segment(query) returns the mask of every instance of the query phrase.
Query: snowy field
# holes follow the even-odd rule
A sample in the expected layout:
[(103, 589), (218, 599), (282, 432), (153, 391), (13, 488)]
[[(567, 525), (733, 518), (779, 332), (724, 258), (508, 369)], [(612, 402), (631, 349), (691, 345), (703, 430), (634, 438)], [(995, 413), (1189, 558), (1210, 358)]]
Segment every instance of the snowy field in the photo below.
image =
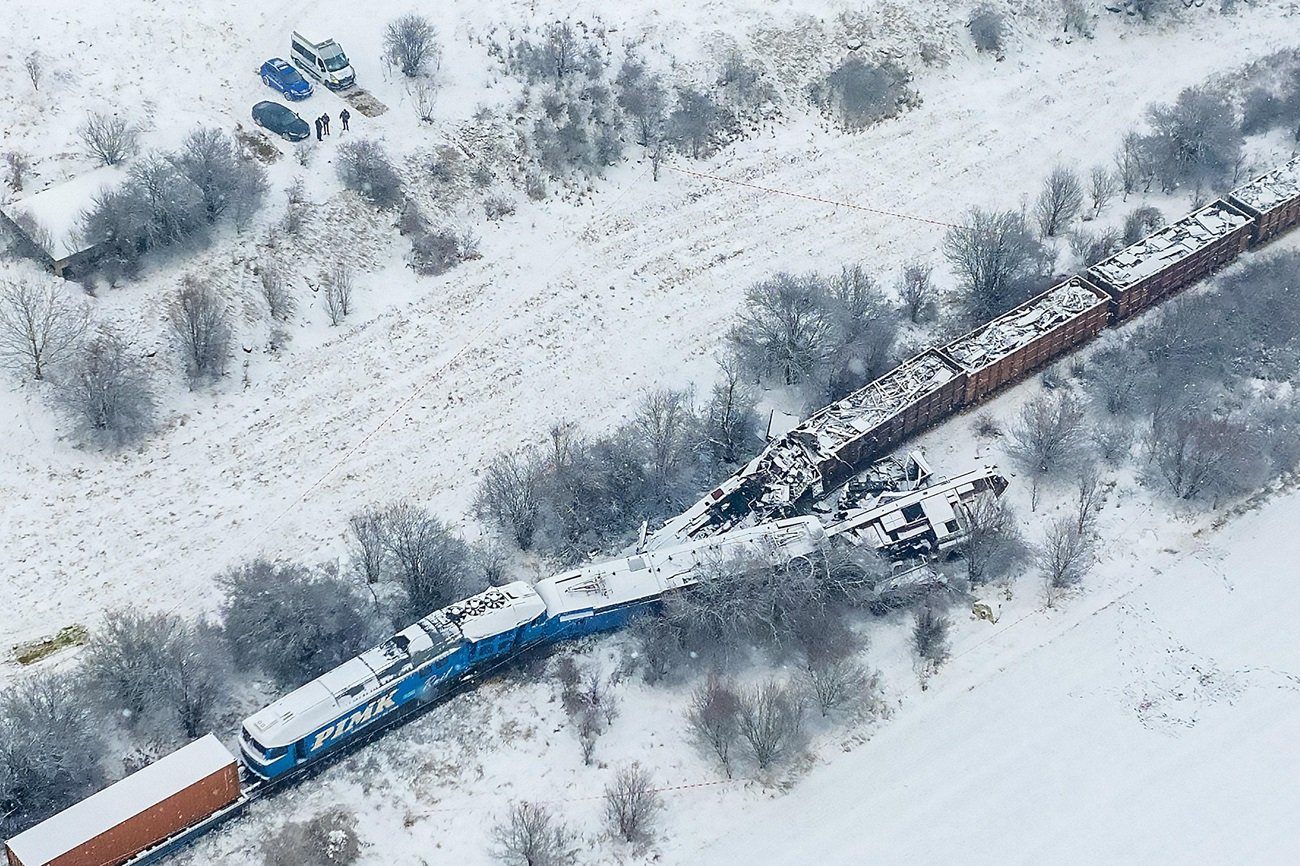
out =
[[(304, 172), (288, 147), (272, 167), (272, 221), (290, 179), (302, 172), (318, 208), (306, 242), (290, 251), (310, 280), (339, 256), (358, 268), (358, 314), (333, 329), (306, 286), (288, 349), (272, 356), (252, 296), (256, 225), (192, 256), (156, 265), (140, 283), (99, 293), (94, 310), (156, 348), (166, 423), (138, 449), (112, 455), (76, 447), (41, 387), (7, 378), (0, 390), (0, 601), (7, 643), (39, 637), (128, 603), (195, 614), (216, 608), (219, 571), (256, 554), (312, 561), (342, 555), (346, 518), (366, 505), (410, 497), (474, 534), (469, 511), (479, 469), (498, 452), (537, 440), (562, 417), (598, 430), (624, 419), (649, 387), (710, 383), (714, 353), (747, 285), (777, 270), (831, 269), (859, 260), (888, 283), (906, 259), (938, 256), (943, 227), (760, 192), (667, 169), (657, 184), (633, 152), (582, 200), (520, 201), (515, 216), (481, 227), (483, 257), (438, 278), (418, 278), (401, 264), (406, 245), (389, 222), (340, 194), (331, 159), (338, 129)], [(1102, 522), (1116, 549), (1084, 594), (1045, 612), (1034, 583), (1016, 586), (998, 624), (958, 621), (952, 660), (922, 693), (912, 668), (902, 621), (879, 626), (866, 657), (883, 672), (893, 716), (877, 724), (820, 730), (806, 762), (771, 783), (728, 781), (683, 740), (682, 692), (627, 683), (622, 715), (598, 744), (599, 767), (584, 767), (552, 688), (516, 675), (439, 710), (267, 804), (185, 856), (190, 863), (256, 863), (256, 840), (281, 823), (343, 802), (360, 813), (368, 864), (486, 864), (489, 826), (513, 798), (554, 801), (592, 839), (600, 833), (599, 793), (617, 765), (639, 759), (670, 790), (658, 848), (643, 856), (594, 842), (577, 862), (739, 863), (1291, 863), (1300, 853), (1295, 821), (1300, 657), (1288, 626), (1300, 612), (1288, 585), (1300, 496), (1281, 493), (1221, 529), (1164, 510), (1122, 477)], [(0, 146), (32, 152), (39, 173), (30, 190), (89, 169), (72, 132), (86, 110), (120, 106), (151, 121), (146, 146), (172, 147), (195, 125), (249, 128), (248, 108), (268, 95), (251, 71), (267, 56), (286, 53), (288, 32), (308, 12), (335, 30), (367, 86), (391, 111), (353, 124), (406, 158), (460, 140), (477, 105), (510, 98), (480, 39), (503, 24), (601, 16), (616, 43), (641, 39), (701, 68), (730, 42), (822, 65), (839, 56), (847, 3), (732, 0), (668, 7), (651, 3), (450, 2), (421, 10), (439, 25), (446, 49), (438, 124), (419, 124), (401, 87), (377, 61), (383, 24), (407, 5), (236, 1), (226, 4), (64, 1), (6, 0), (9, 49), (0, 59), (6, 120)], [(1300, 40), (1300, 19), (1291, 3), (1262, 3), (1222, 19), (1208, 7), (1156, 29), (1103, 13), (1095, 41), (1054, 40), (1049, 4), (1021, 6), (1005, 63), (974, 55), (945, 3), (869, 8), (868, 44), (936, 37), (954, 53), (947, 67), (916, 69), (922, 107), (850, 137), (799, 111), (709, 161), (681, 167), (820, 198), (954, 222), (968, 206), (1018, 207), (1055, 163), (1107, 164), (1120, 137), (1153, 102)], [(165, 343), (161, 302), (185, 272), (216, 272), (244, 307), (243, 349), (220, 386), (189, 393)], [(940, 472), (962, 472), (974, 458), (1002, 459), (961, 417), (924, 437)], [(29, 44), (47, 56), (47, 81), (33, 94), (19, 66)], [(321, 89), (300, 111), (336, 113), (343, 103)], [(1006, 415), (1032, 384), (999, 397), (993, 411)], [(611, 668), (619, 637), (593, 647)], [(1281, 147), (1259, 157), (1265, 167), (1290, 154)], [(1149, 197), (1175, 215), (1187, 206)]]

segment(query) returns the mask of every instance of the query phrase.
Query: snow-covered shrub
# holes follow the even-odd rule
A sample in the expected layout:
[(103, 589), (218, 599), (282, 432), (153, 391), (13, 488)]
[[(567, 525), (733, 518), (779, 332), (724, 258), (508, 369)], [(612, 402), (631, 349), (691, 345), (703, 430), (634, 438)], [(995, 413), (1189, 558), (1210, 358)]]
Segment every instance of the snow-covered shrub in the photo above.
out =
[(992, 53), (1001, 58), (1005, 47), (1006, 31), (1006, 23), (1003, 14), (990, 6), (984, 5), (974, 10), (967, 24), (976, 50), (982, 53)]
[(810, 99), (846, 131), (859, 130), (879, 121), (897, 116), (908, 107), (918, 103), (920, 97), (908, 86), (912, 76), (906, 69), (890, 61), (875, 64), (866, 62), (856, 55), (851, 55), (845, 59), (822, 80), (813, 84), (809, 90)]
[(360, 854), (360, 843), (357, 833), (357, 818), (352, 812), (342, 807), (335, 807), (305, 821), (290, 822), (265, 842), (262, 853), (265, 866), (350, 866), (358, 861)]
[(56, 392), (58, 401), (88, 437), (103, 445), (122, 446), (147, 434), (152, 427), (155, 403), (147, 371), (138, 355), (121, 335), (109, 329), (101, 329), (78, 349), (63, 372)]
[(355, 191), (376, 207), (386, 210), (396, 206), (402, 202), (402, 181), (382, 145), (372, 139), (359, 139), (342, 144), (338, 149), (337, 168), (339, 178), (346, 188)]

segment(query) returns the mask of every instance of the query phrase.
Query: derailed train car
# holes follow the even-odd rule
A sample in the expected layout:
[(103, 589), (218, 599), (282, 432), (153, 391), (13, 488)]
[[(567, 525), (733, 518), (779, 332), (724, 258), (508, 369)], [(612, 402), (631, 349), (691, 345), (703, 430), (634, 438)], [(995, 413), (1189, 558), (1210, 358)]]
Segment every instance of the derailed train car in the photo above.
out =
[[(258, 778), (238, 794), (230, 787), (212, 790), (211, 813), (195, 821), (190, 811), (173, 811), (170, 825), (152, 824), (156, 804), (169, 797), (164, 786), (132, 807), (103, 812), (98, 794), (9, 841), (6, 852), (13, 866), (45, 866), (57, 862), (148, 863), (218, 823), (301, 766), (332, 755), (532, 645), (621, 626), (636, 611), (651, 608), (665, 593), (689, 585), (704, 561), (744, 551), (796, 557), (831, 531), (877, 548), (926, 546), (941, 550), (961, 535), (960, 507), (969, 496), (1006, 486), (991, 467), (915, 495), (882, 498), (876, 509), (845, 516), (825, 531), (815, 518), (792, 518), (737, 530), (747, 521), (787, 514), (825, 494), (909, 436), (1018, 379), (1097, 334), (1101, 307), (1087, 298), (1087, 291), (1104, 290), (1109, 321), (1122, 322), (1300, 223), (1300, 157), (1260, 177), (1059, 286), (940, 349), (927, 349), (881, 378), (814, 415), (645, 541), (643, 550), (633, 556), (555, 576), (533, 587), (520, 583), (493, 589), (437, 612), (249, 718), (242, 733), (241, 754), (245, 767)], [(143, 827), (159, 844), (130, 854), (83, 862), (72, 850), (119, 826)], [(224, 759), (214, 756), (216, 769), (226, 774)]]
[(1145, 311), (1155, 304), (1217, 270), (1233, 260), (1251, 244), (1254, 220), (1225, 200), (1219, 199), (1191, 214), (1164, 227), (1091, 268), (1088, 277), (1112, 296), (1112, 319), (1118, 323)]
[(1300, 157), (1296, 157), (1287, 163), (1233, 190), (1227, 198), (1231, 203), (1253, 218), (1252, 246), (1258, 246), (1266, 243), (1300, 223)]
[(946, 345), (942, 351), (966, 370), (962, 405), (973, 404), (1098, 335), (1108, 324), (1109, 306), (1107, 294), (1081, 277), (1076, 276), (1035, 297), (1009, 312)]
[(493, 588), (424, 617), (388, 640), (270, 704), (244, 722), (240, 746), (245, 765), (261, 779), (273, 780), (334, 752), (440, 698), (529, 648), (620, 627), (636, 614), (654, 608), (666, 594), (693, 584), (701, 564), (744, 553), (784, 560), (813, 553), (825, 538), (821, 523), (813, 516), (788, 519), (670, 548), (594, 564), (539, 581), (534, 587), (521, 581)]

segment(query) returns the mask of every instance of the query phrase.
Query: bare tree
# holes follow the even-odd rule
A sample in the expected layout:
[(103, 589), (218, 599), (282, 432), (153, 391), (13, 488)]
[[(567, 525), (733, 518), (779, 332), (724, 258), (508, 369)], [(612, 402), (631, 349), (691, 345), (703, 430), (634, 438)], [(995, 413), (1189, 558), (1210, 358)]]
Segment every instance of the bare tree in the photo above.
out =
[(359, 594), (355, 583), (325, 569), (311, 570), (298, 565), (255, 560), (229, 571), (218, 580), (224, 592), (222, 617), (234, 660), (241, 668), (259, 668), (284, 687), (293, 688), (343, 663), (371, 645), (385, 624), (377, 623), (368, 600)]
[(1135, 209), (1125, 216), (1122, 239), (1124, 244), (1129, 245), (1136, 243), (1164, 225), (1164, 217), (1160, 210), (1151, 206), (1143, 206)]
[(999, 60), (1003, 58), (1006, 35), (1006, 24), (1003, 14), (988, 4), (984, 4), (975, 9), (968, 21), (968, 28), (977, 51), (994, 54)]
[(214, 723), (225, 695), (228, 669), (219, 633), (210, 628), (193, 625), (173, 614), (148, 614), (131, 609), (110, 612), (85, 654), (82, 671), (105, 707), (119, 714), (133, 730), (165, 735), (172, 739), (191, 739), (207, 732)]
[(994, 212), (973, 209), (962, 224), (949, 229), (945, 236), (944, 252), (957, 274), (964, 292), (968, 316), (974, 321), (987, 321), (1018, 305), (1031, 296), (1043, 251), (1030, 230), (1023, 215), (1014, 211)]
[(1048, 607), (1053, 606), (1062, 594), (1077, 586), (1083, 579), (1095, 561), (1094, 537), (1090, 527), (1080, 530), (1077, 520), (1070, 516), (1064, 516), (1051, 522), (1046, 529), (1042, 540), (1034, 551), (1034, 561), (1045, 579), (1045, 597)]
[(122, 337), (112, 330), (103, 329), (82, 346), (69, 363), (67, 373), (59, 384), (59, 402), (91, 436), (119, 446), (134, 440), (148, 432), (152, 424), (155, 402), (144, 365)]
[(209, 222), (214, 222), (227, 212), (239, 215), (250, 215), (260, 206), (268, 186), (265, 173), (257, 163), (242, 156), (238, 151), (232, 138), (224, 131), (214, 128), (197, 129), (186, 137), (179, 152), (170, 161), (200, 192), (205, 213)]
[(42, 58), (38, 51), (32, 51), (25, 58), (23, 62), (23, 66), (33, 86), (34, 90), (39, 90), (40, 83), (42, 79), (44, 70)]
[(78, 129), (78, 133), (89, 156), (98, 160), (105, 165), (116, 165), (133, 156), (138, 151), (138, 128), (121, 116), (92, 112)]
[(874, 692), (874, 683), (878, 676), (869, 674), (864, 666), (848, 659), (829, 659), (816, 656), (809, 660), (803, 672), (806, 689), (809, 695), (820, 710), (823, 717), (828, 716), (832, 711), (845, 709), (861, 702), (869, 692)]
[(1089, 177), (1089, 195), (1092, 205), (1092, 214), (1095, 219), (1105, 207), (1119, 190), (1119, 181), (1114, 173), (1104, 166), (1094, 166), (1091, 170)]
[(6, 182), (14, 193), (22, 192), (26, 178), (32, 167), (30, 159), (26, 153), (16, 150), (11, 150), (5, 153), (6, 177)]
[(283, 265), (278, 261), (265, 257), (257, 266), (260, 293), (266, 303), (271, 320), (286, 322), (292, 317), (297, 307), (297, 300), (286, 282)]
[(644, 61), (635, 55), (630, 55), (625, 59), (615, 79), (619, 104), (634, 123), (638, 144), (652, 151), (657, 142), (662, 142), (668, 101), (667, 93), (659, 76), (648, 69)]
[(323, 289), (322, 300), (331, 324), (336, 325), (350, 313), (353, 282), (352, 271), (345, 265), (341, 263), (335, 265), (322, 281)]
[(1092, 531), (1095, 527), (1097, 517), (1105, 501), (1105, 489), (1101, 482), (1101, 478), (1094, 463), (1088, 461), (1079, 472), (1074, 499), (1075, 509), (1075, 525), (1080, 533)]
[(1158, 475), (1167, 482), (1172, 493), (1182, 500), (1193, 500), (1205, 492), (1218, 493), (1217, 489), (1235, 469), (1241, 452), (1251, 445), (1245, 426), (1228, 419), (1215, 417), (1204, 410), (1190, 409), (1158, 413), (1153, 422), (1148, 447), (1152, 463)]
[(57, 284), (49, 282), (32, 282), (16, 280), (0, 280), (0, 362), (14, 370), (29, 374), (38, 380), (43, 379), (47, 368), (67, 357), (79, 342), (89, 326), (89, 312), (85, 305), (70, 300)]
[(851, 131), (861, 129), (881, 120), (896, 116), (908, 106), (914, 104), (915, 94), (909, 87), (910, 73), (900, 65), (888, 60), (878, 63), (869, 63), (855, 53), (848, 56), (821, 81), (814, 84), (810, 93), (814, 102), (835, 119), (844, 130)]
[(758, 375), (779, 374), (786, 385), (804, 381), (815, 369), (829, 361), (835, 351), (836, 322), (824, 303), (825, 287), (815, 275), (797, 277), (781, 272), (771, 279), (751, 286), (747, 291), (746, 306), (730, 336), (745, 366)]
[(904, 266), (899, 284), (899, 293), (909, 320), (914, 324), (919, 323), (926, 314), (933, 308), (935, 291), (931, 277), (933, 266), (917, 260)]
[(188, 275), (170, 304), (169, 319), (173, 332), (180, 343), (190, 379), (192, 383), (205, 379), (214, 380), (224, 373), (232, 349), (233, 331), (229, 308), (208, 281)]
[(411, 103), (419, 120), (428, 123), (433, 123), (435, 119), (435, 110), (437, 106), (437, 97), (438, 89), (435, 83), (427, 77), (421, 76), (411, 80), (407, 83), (406, 90), (411, 99)]
[(618, 771), (614, 779), (605, 789), (605, 813), (612, 830), (627, 842), (642, 844), (649, 841), (653, 831), (655, 820), (662, 807), (662, 802), (650, 776), (638, 763)]
[(511, 807), (505, 820), (493, 829), (493, 856), (505, 866), (563, 866), (572, 862), (572, 849), (576, 841), (574, 833), (543, 803), (518, 802)]
[(311, 210), (311, 203), (307, 196), (304, 183), (302, 177), (296, 177), (286, 191), (286, 209), (281, 224), (287, 235), (298, 236), (306, 222)]
[(473, 555), (468, 545), (443, 523), (423, 509), (408, 502), (399, 502), (382, 511), (381, 519), (385, 541), (395, 571), (393, 575), (406, 594), (406, 613), (413, 617), (420, 617), (449, 604), (473, 590), (470, 565)]
[(372, 139), (356, 139), (339, 146), (336, 164), (339, 177), (345, 187), (358, 193), (380, 210), (388, 210), (402, 203), (402, 181), (382, 145)]
[(1042, 234), (1047, 237), (1054, 237), (1074, 219), (1082, 207), (1084, 199), (1083, 187), (1076, 172), (1068, 167), (1058, 164), (1045, 180), (1035, 207), (1035, 212)]
[(739, 734), (740, 701), (735, 691), (715, 674), (711, 673), (705, 683), (692, 692), (690, 705), (686, 713), (686, 717), (692, 731), (702, 744), (706, 745), (717, 756), (729, 779), (732, 775), (731, 750)]
[(440, 51), (436, 29), (425, 17), (413, 13), (402, 16), (390, 22), (384, 36), (385, 58), (409, 78), (415, 78), (424, 74), (430, 66), (438, 68)]
[(532, 451), (498, 455), (485, 469), (479, 487), (476, 503), (480, 515), (491, 519), (502, 529), (510, 533), (521, 550), (527, 550), (532, 546), (541, 511), (541, 490), (544, 478), (543, 462)]
[(8, 838), (93, 793), (104, 783), (103, 765), (108, 752), (101, 721), (92, 714), (81, 683), (75, 677), (46, 673), (13, 682), (0, 692), (0, 836)]
[(1148, 108), (1148, 120), (1153, 132), (1145, 142), (1153, 156), (1153, 168), (1165, 192), (1181, 186), (1215, 189), (1231, 182), (1240, 163), (1243, 141), (1230, 94), (1208, 86), (1198, 86), (1183, 90), (1172, 105), (1156, 104)]
[(693, 396), (690, 390), (654, 389), (643, 399), (633, 423), (633, 428), (646, 456), (645, 464), (648, 471), (649, 495), (676, 505), (680, 500), (693, 497), (695, 490), (690, 475), (693, 469), (699, 435), (699, 420), (693, 409)]
[(922, 662), (936, 668), (948, 658), (950, 652), (949, 637), (950, 621), (947, 616), (927, 605), (915, 614), (913, 630), (913, 646)]
[(789, 756), (799, 746), (803, 728), (803, 706), (797, 695), (777, 680), (769, 680), (742, 693), (740, 700), (740, 731), (759, 769), (766, 769)]
[(679, 151), (697, 159), (707, 156), (714, 148), (714, 138), (720, 123), (720, 110), (710, 91), (682, 85), (676, 89), (676, 104), (668, 116), (662, 136), (675, 145)]
[(1089, 39), (1094, 37), (1094, 29), (1093, 17), (1082, 0), (1062, 0), (1063, 28), (1065, 33), (1074, 33)]
[(1141, 136), (1135, 131), (1130, 131), (1124, 135), (1115, 157), (1116, 175), (1119, 186), (1123, 193), (1123, 201), (1127, 201), (1128, 196), (1142, 187), (1143, 191), (1148, 191), (1152, 180), (1151, 162), (1148, 149)]
[(351, 552), (354, 567), (373, 594), (373, 586), (385, 578), (388, 568), (388, 549), (384, 531), (384, 521), (382, 513), (372, 508), (353, 515), (349, 519), (349, 530), (348, 545)]
[(740, 362), (732, 355), (721, 355), (718, 359), (720, 374), (703, 412), (700, 432), (713, 463), (720, 465), (734, 465), (750, 458), (760, 442), (760, 435), (757, 428), (758, 418), (755, 409), (755, 397), (743, 380)]
[(967, 565), (967, 576), (972, 586), (983, 584), (1009, 567), (1021, 552), (1021, 542), (1014, 515), (1008, 503), (1004, 499), (985, 493), (962, 506), (966, 532), (960, 549)]
[(1017, 422), (1010, 431), (1007, 452), (1033, 479), (1031, 502), (1033, 509), (1037, 504), (1039, 484), (1043, 478), (1071, 465), (1077, 464), (1082, 456), (1081, 449), (1086, 444), (1085, 431), (1085, 411), (1083, 405), (1071, 392), (1059, 390), (1053, 393), (1039, 393), (1022, 407)]

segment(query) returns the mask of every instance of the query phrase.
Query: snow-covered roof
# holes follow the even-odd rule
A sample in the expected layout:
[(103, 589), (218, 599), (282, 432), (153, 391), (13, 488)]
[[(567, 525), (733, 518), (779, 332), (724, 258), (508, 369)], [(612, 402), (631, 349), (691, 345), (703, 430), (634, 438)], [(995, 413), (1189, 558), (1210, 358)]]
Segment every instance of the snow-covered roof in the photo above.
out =
[(16, 223), (21, 222), (19, 216), (25, 216), (33, 220), (42, 230), (30, 239), (41, 247), (55, 262), (88, 249), (81, 232), (83, 212), (90, 208), (97, 195), (122, 183), (127, 173), (119, 166), (102, 166), (97, 169), (55, 185), (31, 196), (5, 205), (5, 213)]
[(874, 504), (854, 511), (825, 529), (828, 536), (844, 536), (845, 540), (878, 550), (889, 545), (932, 533), (942, 545), (947, 538), (961, 533), (960, 520), (957, 527), (948, 526), (949, 522), (957, 519), (957, 507), (985, 491), (992, 490), (999, 495), (1006, 485), (995, 466), (985, 466), (932, 486), (902, 494), (888, 493), (881, 495)]
[(25, 866), (42, 866), (119, 825), (126, 820), (235, 762), (235, 758), (214, 735), (210, 734), (166, 756), (120, 781), (8, 840), (7, 846)]
[(663, 547), (577, 569), (541, 581), (535, 586), (551, 617), (563, 617), (585, 611), (596, 612), (655, 597), (666, 591), (689, 586), (697, 581), (697, 568), (703, 563), (723, 561), (740, 554), (771, 557), (773, 561), (781, 562), (813, 552), (825, 537), (821, 524), (815, 517), (794, 517), (746, 528), (669, 547)]
[(775, 499), (794, 502), (819, 479), (819, 461), (835, 456), (846, 443), (875, 429), (926, 395), (938, 389), (963, 372), (935, 350), (931, 349), (907, 361), (855, 392), (817, 412), (785, 436), (768, 447), (752, 465), (782, 480), (782, 485), (769, 494)]
[(492, 588), (445, 608), (443, 612), (450, 621), (458, 625), (467, 640), (475, 642), (496, 636), (533, 620), (545, 611), (545, 604), (530, 585), (523, 582), (514, 582), (504, 586)]
[(957, 339), (946, 347), (945, 351), (969, 370), (977, 370), (992, 364), (1090, 309), (1107, 303), (1106, 297), (1093, 290), (1080, 277), (1073, 277), (1068, 281), (1059, 285), (1018, 308)]
[(1251, 219), (1221, 200), (1216, 200), (1203, 208), (1157, 231), (1093, 267), (1092, 271), (1118, 289), (1123, 290), (1193, 254), (1247, 224)]
[(935, 350), (928, 350), (898, 366), (883, 376), (816, 413), (792, 432), (791, 437), (797, 436), (806, 442), (815, 438), (819, 458), (832, 456), (847, 442), (874, 429), (927, 394), (938, 389), (961, 372)]
[(476, 641), (500, 634), (532, 620), (545, 611), (545, 605), (528, 583), (515, 582), (501, 587), (495, 587), (426, 616), (378, 646), (368, 650), (279, 699), (248, 718), (244, 725), (256, 741), (268, 749), (290, 745), (387, 691), (401, 677), (458, 649), (465, 640)]
[(1300, 197), (1300, 157), (1296, 157), (1284, 164), (1232, 191), (1230, 196), (1258, 212), (1264, 213), (1284, 203)]

